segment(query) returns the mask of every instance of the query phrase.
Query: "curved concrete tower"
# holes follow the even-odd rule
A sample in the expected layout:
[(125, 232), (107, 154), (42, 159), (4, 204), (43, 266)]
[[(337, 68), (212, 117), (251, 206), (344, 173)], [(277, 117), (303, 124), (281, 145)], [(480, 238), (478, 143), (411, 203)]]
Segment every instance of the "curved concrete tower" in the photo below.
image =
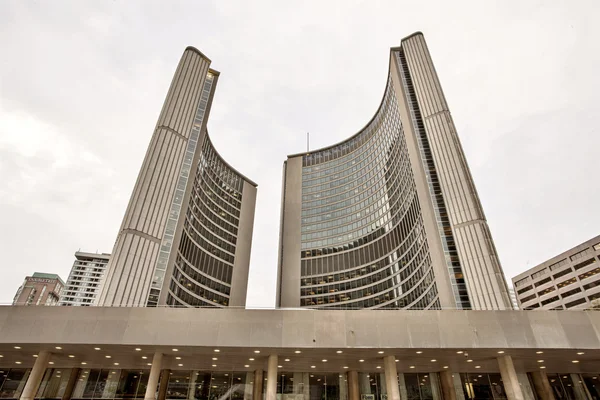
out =
[(102, 285), (98, 306), (155, 306), (160, 305), (206, 307), (245, 306), (246, 292), (257, 186), (226, 163), (214, 148), (207, 133), (206, 125), (219, 73), (209, 68), (211, 61), (195, 48), (188, 47), (180, 60), (161, 112), (124, 217)]
[(417, 33), (402, 40), (401, 47), (391, 48), (388, 80), (382, 101), (374, 117), (361, 131), (341, 143), (322, 149), (290, 156), (284, 164), (284, 171), (277, 304), (282, 307), (304, 307), (328, 309), (395, 308), (422, 309), (458, 308), (463, 309), (512, 309), (507, 287), (486, 220), (453, 122), (422, 33)]

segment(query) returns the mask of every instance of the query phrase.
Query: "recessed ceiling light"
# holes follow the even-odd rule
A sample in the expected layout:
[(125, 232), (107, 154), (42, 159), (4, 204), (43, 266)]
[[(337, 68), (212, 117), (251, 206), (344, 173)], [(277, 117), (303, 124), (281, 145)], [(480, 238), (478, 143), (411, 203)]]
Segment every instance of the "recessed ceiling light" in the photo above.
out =
[(579, 363), (579, 361), (577, 360), (573, 360), (572, 363)]
[(106, 356), (104, 357), (109, 359), (113, 357), (109, 355), (104, 355)]
[(416, 351), (416, 354), (421, 354), (424, 352), (420, 351)]
[(177, 352), (179, 350), (175, 348), (172, 349), (173, 352)]
[(537, 351), (536, 354), (543, 354), (543, 351)]
[(147, 363), (148, 366), (151, 366), (153, 364), (151, 363)]
[(378, 354), (382, 354), (385, 352), (383, 351), (378, 351)]
[(142, 359), (147, 359), (147, 356), (142, 356)]
[(582, 352), (577, 352), (577, 355), (583, 355), (586, 353)]
[(217, 353), (221, 351), (218, 349), (214, 349), (214, 352), (218, 352)]
[(395, 359), (395, 362), (399, 362), (399, 359)]
[(135, 348), (135, 351), (141, 351), (141, 348)]
[(336, 351), (337, 354), (340, 354), (344, 352), (341, 350)]
[(14, 346), (15, 349), (21, 349), (21, 347), (19, 346)]
[(464, 353), (462, 352), (464, 351), (458, 351), (455, 353), (460, 354)]
[(38, 356), (39, 355), (36, 354), (32, 355), (34, 358), (37, 358)]
[(213, 364), (212, 367), (217, 367), (217, 365)]
[(364, 362), (364, 359), (360, 359), (359, 362)]
[(443, 366), (444, 369), (450, 368), (447, 366)]
[(506, 353), (503, 351), (499, 351), (496, 353), (501, 354)]
[(322, 362), (327, 362), (327, 359), (323, 359)]
[(20, 364), (23, 362), (19, 361), (15, 361), (16, 364)]
[(62, 348), (63, 347), (57, 346), (56, 345), (55, 349), (61, 350)]
[(437, 360), (436, 359), (432, 359), (431, 362), (436, 362)]
[(260, 350), (255, 350), (254, 353), (259, 354), (260, 352)]
[(67, 357), (72, 358), (76, 357), (74, 356), (76, 355), (70, 355)]
[(182, 358), (179, 356), (175, 358), (178, 360), (179, 360)]
[(472, 362), (474, 360), (471, 359), (469, 359), (465, 361), (469, 362)]
[(410, 366), (411, 369), (414, 369), (416, 367), (414, 366)]
[(95, 346), (94, 350), (98, 351), (102, 349), (100, 347), (96, 347)]
[(380, 369), (381, 369), (381, 366), (378, 366), (375, 368)]
[(114, 365), (119, 365), (119, 363), (118, 362), (114, 362)]
[(481, 368), (481, 366), (475, 366), (476, 370), (477, 369)]
[(296, 354), (300, 354), (302, 352), (300, 350), (296, 350), (295, 352)]
[(85, 365), (88, 363), (85, 362), (81, 362), (81, 365)]
[(288, 362), (290, 361), (290, 359), (286, 359), (283, 361)]
[(540, 366), (540, 369), (544, 369), (547, 367), (545, 366)]
[(317, 367), (313, 365), (313, 366), (310, 367), (313, 368), (313, 369)]
[(180, 364), (177, 365), (180, 366), (180, 367), (184, 365), (180, 363)]
[(350, 368), (347, 366), (342, 367), (345, 369), (346, 369)]
[(280, 365), (278, 365), (278, 368), (282, 368), (282, 366)]
[(545, 361), (543, 360), (537, 360), (538, 363), (542, 363)]
[(248, 368), (250, 366), (248, 365), (244, 365), (244, 367)]
[(213, 357), (212, 360), (215, 361), (219, 359), (217, 357)]
[(53, 365), (55, 363), (51, 361), (47, 364)]

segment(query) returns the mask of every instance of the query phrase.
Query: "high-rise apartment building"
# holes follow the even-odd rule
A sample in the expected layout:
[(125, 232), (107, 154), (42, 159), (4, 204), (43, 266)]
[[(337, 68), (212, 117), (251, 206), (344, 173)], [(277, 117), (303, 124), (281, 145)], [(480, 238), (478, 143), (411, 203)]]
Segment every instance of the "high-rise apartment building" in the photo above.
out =
[(168, 92), (123, 220), (106, 272), (98, 305), (104, 306), (155, 306), (159, 305), (209, 307), (244, 306), (245, 304), (257, 185), (230, 166), (215, 149), (207, 132), (207, 123), (219, 73), (209, 68), (211, 61), (195, 48), (188, 47), (183, 54)]
[(64, 306), (88, 306), (95, 305), (98, 298), (100, 282), (104, 274), (108, 262), (110, 258), (110, 254), (103, 253), (99, 254), (95, 253), (90, 253), (77, 251), (75, 254), (75, 259), (60, 300), (59, 305)]
[(391, 49), (388, 79), (382, 101), (375, 115), (363, 129), (345, 141), (322, 149), (289, 156), (284, 166), (277, 304), (282, 307), (312, 307), (328, 309), (352, 308), (465, 309), (512, 309), (507, 286), (481, 204), (445, 98), (423, 35), (418, 32), (402, 40), (401, 46)]
[(574, 308), (581, 309), (600, 306), (600, 236), (596, 236), (512, 278), (520, 308), (528, 310), (543, 309), (561, 310)]
[(23, 305), (27, 306), (34, 305), (40, 305), (53, 306), (58, 304), (64, 285), (63, 280), (56, 274), (35, 272), (32, 276), (27, 276), (15, 295), (12, 305)]

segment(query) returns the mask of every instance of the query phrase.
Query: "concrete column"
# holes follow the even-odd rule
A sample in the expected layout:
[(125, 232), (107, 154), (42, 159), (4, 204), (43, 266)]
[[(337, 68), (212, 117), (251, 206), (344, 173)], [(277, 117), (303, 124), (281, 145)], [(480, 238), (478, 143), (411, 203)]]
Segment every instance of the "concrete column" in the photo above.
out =
[(573, 383), (573, 386), (576, 400), (590, 400), (591, 396), (580, 374), (570, 374), (571, 379)]
[(536, 400), (530, 382), (528, 378), (527, 373), (523, 372), (518, 372), (517, 375), (525, 400)]
[[(158, 396), (157, 400), (165, 400), (171, 371), (170, 369), (166, 369), (161, 371), (158, 392)], [(190, 376), (190, 381), (188, 385), (188, 399), (194, 399), (195, 387), (196, 386), (195, 381), (195, 375)]]
[(151, 368), (145, 394), (145, 400), (155, 400), (157, 391), (160, 374), (163, 354), (159, 352), (155, 352), (154, 354)]
[(439, 373), (440, 377), (440, 382), (444, 400), (457, 400), (456, 393), (454, 386), (454, 383), (452, 377), (452, 373), (449, 371), (443, 371)]
[(465, 400), (464, 390), (463, 389), (459, 374), (455, 373), (446, 370), (439, 373), (440, 383), (441, 388), (444, 400)]
[(348, 388), (347, 379), (345, 374), (341, 374), (343, 375), (339, 375), (338, 383), (339, 391), (339, 400), (348, 400)]
[(367, 394), (371, 394), (371, 387), (370, 383), (369, 374), (367, 373), (360, 373), (358, 374), (359, 378), (359, 391), (360, 395)]
[[(252, 400), (253, 394), (254, 377), (254, 373), (250, 372), (247, 372), (245, 377), (244, 394), (244, 400)], [(192, 396), (190, 400), (194, 400), (194, 396)]]
[(276, 400), (277, 380), (278, 367), (277, 366), (278, 362), (278, 358), (277, 354), (271, 354), (268, 358), (267, 382), (266, 395), (266, 400)]
[(347, 374), (348, 388), (349, 400), (360, 400), (359, 380), (357, 371), (353, 370), (354, 371), (349, 371)]
[(430, 381), (432, 392), (432, 396), (433, 400), (444, 400), (441, 389), (440, 378), (439, 374), (436, 372), (431, 372), (430, 374), (429, 372)]
[(70, 400), (72, 396), (77, 380), (79, 374), (81, 370), (80, 368), (73, 368), (70, 375), (62, 397), (61, 400)]
[(262, 396), (264, 377), (263, 371), (262, 369), (258, 369), (254, 371), (253, 386), (253, 400), (262, 400)]
[(508, 400), (525, 400), (517, 375), (513, 362), (512, 357), (508, 355), (498, 357), (498, 362), (501, 375)]
[(50, 353), (45, 350), (40, 351), (36, 360), (20, 397), (21, 400), (33, 400), (35, 396), (40, 385), (41, 381), (43, 377), (50, 358)]
[(531, 373), (532, 378), (534, 385), (535, 390), (538, 396), (538, 398), (546, 400), (555, 400), (554, 394), (550, 385), (548, 379), (546, 372), (542, 371), (536, 371)]
[(115, 396), (120, 378), (121, 371), (117, 370), (111, 370), (108, 375), (104, 388), (102, 395), (102, 398), (107, 399), (115, 398)]
[[(380, 386), (379, 384), (379, 394), (382, 395), (387, 395), (387, 387), (385, 384), (381, 384)], [(386, 374), (384, 373), (380, 373), (378, 374), (379, 378), (379, 382), (386, 382)]]
[(405, 378), (403, 373), (399, 373), (398, 376), (398, 382), (400, 398), (404, 400), (408, 398), (407, 388), (406, 387)]
[(388, 396), (388, 400), (400, 400), (400, 397), (398, 385), (398, 377), (396, 365), (395, 360), (395, 356), (385, 356), (384, 359), (384, 364), (386, 383), (386, 387)]

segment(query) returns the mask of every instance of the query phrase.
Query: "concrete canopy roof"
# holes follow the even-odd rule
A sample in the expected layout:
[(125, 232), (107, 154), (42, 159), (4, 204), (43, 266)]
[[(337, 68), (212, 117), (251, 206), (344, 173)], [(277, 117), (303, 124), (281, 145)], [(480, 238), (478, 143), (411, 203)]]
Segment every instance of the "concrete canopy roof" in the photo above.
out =
[(399, 372), (443, 370), (444, 365), (457, 372), (491, 372), (499, 370), (496, 360), (499, 354), (512, 355), (518, 369), (532, 371), (545, 364), (547, 372), (600, 372), (600, 313), (577, 311), (463, 311), (455, 310), (433, 311), (340, 311), (138, 308), (70, 307), (0, 307), (0, 361), (2, 365), (22, 357), (23, 367), (34, 362), (33, 354), (43, 349), (51, 350), (57, 366), (68, 367), (85, 362), (86, 367), (107, 367), (119, 362), (119, 368), (146, 368), (156, 350), (166, 354), (165, 368), (240, 371), (266, 367), (266, 356), (276, 352), (283, 371), (344, 372), (347, 368), (374, 372), (383, 367), (383, 355), (394, 355), (398, 360)]

